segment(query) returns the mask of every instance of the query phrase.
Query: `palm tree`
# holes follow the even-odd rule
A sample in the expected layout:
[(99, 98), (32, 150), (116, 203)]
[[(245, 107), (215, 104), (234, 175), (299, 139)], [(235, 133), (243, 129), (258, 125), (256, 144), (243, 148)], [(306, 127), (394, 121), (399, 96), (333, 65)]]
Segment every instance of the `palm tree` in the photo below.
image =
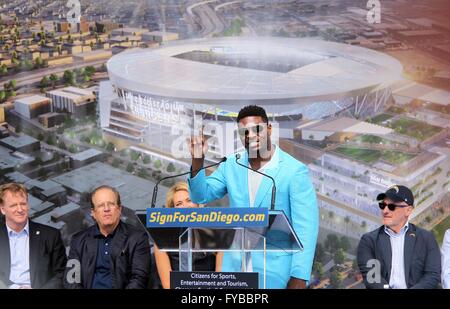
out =
[(344, 219), (344, 220), (346, 224), (346, 234), (348, 231), (348, 225), (350, 221), (350, 217), (348, 216), (347, 215)]

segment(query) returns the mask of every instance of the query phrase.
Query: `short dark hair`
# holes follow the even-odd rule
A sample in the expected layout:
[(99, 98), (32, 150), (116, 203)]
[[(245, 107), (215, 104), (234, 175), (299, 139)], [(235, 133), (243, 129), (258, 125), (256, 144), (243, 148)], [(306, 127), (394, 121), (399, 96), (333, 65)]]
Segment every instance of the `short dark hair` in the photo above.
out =
[(101, 190), (102, 189), (108, 189), (112, 191), (116, 196), (116, 201), (118, 206), (121, 206), (121, 201), (119, 192), (114, 188), (110, 186), (106, 185), (101, 185), (93, 190), (90, 196), (91, 207), (92, 209), (96, 206), (93, 203), (93, 197), (97, 191)]
[(237, 118), (237, 122), (240, 122), (241, 119), (252, 116), (258, 117), (258, 116), (262, 118), (264, 122), (268, 124), (269, 122), (266, 112), (262, 107), (255, 105), (249, 105), (244, 107), (240, 110)]

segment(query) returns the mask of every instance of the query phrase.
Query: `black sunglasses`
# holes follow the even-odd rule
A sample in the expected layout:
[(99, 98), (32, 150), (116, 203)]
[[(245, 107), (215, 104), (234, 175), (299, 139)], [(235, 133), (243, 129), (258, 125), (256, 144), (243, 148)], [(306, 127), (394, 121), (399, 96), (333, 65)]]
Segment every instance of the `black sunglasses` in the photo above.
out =
[(251, 130), (253, 133), (258, 134), (263, 131), (264, 131), (265, 126), (261, 124), (259, 124), (254, 126), (248, 127), (243, 127), (238, 129), (238, 134), (241, 136), (247, 136)]
[(412, 205), (397, 205), (392, 203), (388, 204), (384, 202), (379, 202), (379, 208), (383, 210), (387, 206), (390, 211), (394, 211), (397, 208), (402, 208), (409, 207)]

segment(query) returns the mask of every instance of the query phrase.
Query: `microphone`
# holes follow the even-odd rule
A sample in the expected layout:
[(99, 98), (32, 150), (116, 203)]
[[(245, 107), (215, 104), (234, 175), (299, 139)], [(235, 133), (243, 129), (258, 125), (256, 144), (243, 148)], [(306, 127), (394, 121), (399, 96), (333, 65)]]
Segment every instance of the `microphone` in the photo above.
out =
[(270, 210), (274, 210), (275, 205), (276, 193), (276, 186), (274, 178), (264, 173), (254, 169), (239, 162), (237, 161), (241, 158), (240, 154), (236, 154), (236, 163), (241, 166), (252, 171), (260, 174), (266, 177), (270, 178), (273, 184), (272, 189), (271, 203)]
[(182, 176), (189, 174), (193, 172), (197, 172), (196, 173), (202, 170), (203, 169), (205, 169), (221, 164), (221, 163), (226, 161), (227, 159), (228, 158), (224, 157), (218, 162), (210, 165), (205, 166), (193, 171), (190, 171), (175, 175), (164, 177), (159, 180), (155, 185), (152, 196), (151, 208), (155, 208), (157, 194), (158, 192), (158, 186), (163, 180), (170, 179)]

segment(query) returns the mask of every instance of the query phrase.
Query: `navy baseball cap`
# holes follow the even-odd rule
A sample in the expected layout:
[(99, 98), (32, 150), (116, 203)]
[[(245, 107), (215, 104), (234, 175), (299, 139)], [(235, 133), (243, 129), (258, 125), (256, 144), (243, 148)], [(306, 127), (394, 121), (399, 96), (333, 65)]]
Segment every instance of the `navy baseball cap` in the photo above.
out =
[(391, 187), (384, 193), (382, 193), (378, 194), (377, 199), (378, 201), (383, 200), (387, 198), (391, 199), (394, 202), (406, 202), (408, 205), (413, 206), (414, 204), (414, 198), (413, 194), (410, 189), (405, 186), (399, 185), (395, 185)]

